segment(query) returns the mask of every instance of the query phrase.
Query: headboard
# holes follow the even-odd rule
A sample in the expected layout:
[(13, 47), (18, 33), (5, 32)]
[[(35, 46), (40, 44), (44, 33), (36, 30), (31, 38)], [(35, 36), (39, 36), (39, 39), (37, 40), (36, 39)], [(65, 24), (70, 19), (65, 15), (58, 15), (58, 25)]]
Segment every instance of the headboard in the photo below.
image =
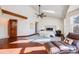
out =
[(79, 40), (79, 33), (69, 33), (67, 36), (67, 37), (72, 39), (75, 40)]

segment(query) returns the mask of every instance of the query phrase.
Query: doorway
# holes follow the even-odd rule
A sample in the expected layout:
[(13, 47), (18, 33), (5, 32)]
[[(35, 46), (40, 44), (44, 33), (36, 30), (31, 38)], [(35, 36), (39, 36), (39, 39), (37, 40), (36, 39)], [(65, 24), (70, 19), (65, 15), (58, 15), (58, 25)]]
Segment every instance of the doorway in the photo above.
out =
[(10, 19), (8, 22), (8, 32), (9, 38), (9, 42), (16, 41), (17, 37), (17, 20), (15, 19)]

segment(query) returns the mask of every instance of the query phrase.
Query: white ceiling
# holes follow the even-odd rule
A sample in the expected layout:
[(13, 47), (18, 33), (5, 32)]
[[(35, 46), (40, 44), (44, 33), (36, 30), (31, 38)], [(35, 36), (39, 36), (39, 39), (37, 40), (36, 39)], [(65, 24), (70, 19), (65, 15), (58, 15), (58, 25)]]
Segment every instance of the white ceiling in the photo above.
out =
[[(69, 6), (67, 5), (41, 5), (41, 11), (44, 10), (56, 11), (54, 12), (56, 13), (51, 13), (43, 12), (48, 16), (58, 18), (63, 19), (65, 16), (67, 12)], [(37, 11), (38, 11), (38, 5), (33, 5), (35, 6), (31, 6)]]
[[(27, 16), (29, 14), (30, 14), (30, 12), (33, 14), (34, 14), (36, 13), (32, 11), (35, 10), (33, 11), (38, 11), (38, 5), (2, 5), (1, 7), (4, 9), (9, 10), (16, 13)], [(45, 13), (47, 16), (51, 17), (60, 18), (58, 19), (63, 19), (65, 17), (68, 7), (68, 5), (41, 5), (41, 9), (44, 10), (48, 10), (55, 11), (55, 13)], [(29, 12), (28, 11), (28, 10), (32, 10)], [(29, 7), (30, 7), (30, 8), (29, 9)]]

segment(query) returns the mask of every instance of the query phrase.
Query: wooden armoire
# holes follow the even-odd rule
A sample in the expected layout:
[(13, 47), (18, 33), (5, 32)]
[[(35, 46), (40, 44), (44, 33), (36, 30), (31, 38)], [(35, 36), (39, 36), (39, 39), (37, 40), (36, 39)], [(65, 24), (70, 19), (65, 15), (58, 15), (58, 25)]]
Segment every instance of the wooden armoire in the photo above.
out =
[(7, 41), (11, 42), (16, 41), (17, 37), (17, 20), (15, 19), (9, 19), (8, 24), (8, 30), (9, 40)]

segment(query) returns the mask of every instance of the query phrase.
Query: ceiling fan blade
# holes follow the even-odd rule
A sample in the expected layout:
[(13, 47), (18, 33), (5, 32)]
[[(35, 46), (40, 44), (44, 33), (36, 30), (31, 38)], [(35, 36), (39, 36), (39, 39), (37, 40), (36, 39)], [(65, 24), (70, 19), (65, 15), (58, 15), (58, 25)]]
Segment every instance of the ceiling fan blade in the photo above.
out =
[(43, 13), (41, 12), (41, 8), (40, 7), (42, 6), (38, 5), (38, 13), (35, 13), (36, 17), (39, 18), (40, 17), (41, 18), (46, 17), (45, 13)]
[(46, 16), (46, 14), (44, 13), (40, 14), (43, 15), (45, 18)]

